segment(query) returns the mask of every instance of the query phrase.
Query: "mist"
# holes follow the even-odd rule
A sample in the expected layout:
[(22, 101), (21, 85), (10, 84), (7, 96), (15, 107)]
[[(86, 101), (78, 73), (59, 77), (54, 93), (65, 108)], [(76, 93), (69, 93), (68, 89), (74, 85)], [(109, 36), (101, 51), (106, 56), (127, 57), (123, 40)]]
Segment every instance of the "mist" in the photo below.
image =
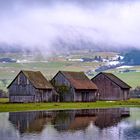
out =
[(140, 38), (139, 40), (140, 32), (140, 1), (134, 0), (127, 0), (123, 1), (115, 0), (102, 0), (98, 1), (88, 0), (66, 0), (68, 1), (60, 0), (23, 0), (0, 0), (0, 44), (4, 44), (11, 47), (17, 46), (23, 49), (35, 50), (39, 50), (44, 53), (49, 54), (59, 51), (68, 50), (74, 48), (100, 48), (104, 49), (109, 48), (127, 48), (134, 47), (140, 49)]

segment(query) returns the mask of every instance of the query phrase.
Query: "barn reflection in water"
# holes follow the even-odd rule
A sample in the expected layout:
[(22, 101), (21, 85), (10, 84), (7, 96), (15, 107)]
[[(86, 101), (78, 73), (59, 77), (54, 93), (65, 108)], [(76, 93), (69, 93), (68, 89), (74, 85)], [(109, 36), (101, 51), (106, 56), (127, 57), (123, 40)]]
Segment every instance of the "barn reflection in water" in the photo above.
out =
[(86, 110), (88, 109), (78, 110), (71, 110), (63, 111), (65, 110), (55, 111), (45, 111), (23, 112), (9, 113), (9, 120), (20, 133), (41, 133), (46, 126), (49, 125), (53, 126), (55, 130), (60, 131), (58, 132), (71, 131), (83, 130), (87, 129), (90, 125), (93, 125), (102, 130), (102, 129), (113, 126), (117, 125), (123, 118), (128, 117), (130, 116), (130, 112), (128, 108), (111, 108), (109, 109), (94, 109)]

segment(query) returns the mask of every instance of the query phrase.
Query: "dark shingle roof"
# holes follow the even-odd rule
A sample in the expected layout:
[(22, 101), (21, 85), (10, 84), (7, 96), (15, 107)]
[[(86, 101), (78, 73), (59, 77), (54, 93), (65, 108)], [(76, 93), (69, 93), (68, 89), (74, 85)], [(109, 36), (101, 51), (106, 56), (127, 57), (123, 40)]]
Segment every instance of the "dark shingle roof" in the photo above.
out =
[(116, 83), (119, 87), (126, 89), (128, 89), (132, 87), (130, 86), (116, 76), (114, 75), (115, 74), (102, 72), (100, 73), (93, 78), (93, 79), (99, 75), (102, 74), (109, 78), (112, 82)]
[(20, 73), (22, 72), (32, 84), (35, 88), (40, 89), (52, 89), (53, 87), (47, 80), (40, 71), (30, 71), (22, 70), (11, 83), (8, 87), (10, 87), (10, 86)]
[(60, 71), (70, 82), (74, 87), (76, 89), (98, 89), (96, 85), (83, 73), (85, 72), (74, 72), (64, 71)]

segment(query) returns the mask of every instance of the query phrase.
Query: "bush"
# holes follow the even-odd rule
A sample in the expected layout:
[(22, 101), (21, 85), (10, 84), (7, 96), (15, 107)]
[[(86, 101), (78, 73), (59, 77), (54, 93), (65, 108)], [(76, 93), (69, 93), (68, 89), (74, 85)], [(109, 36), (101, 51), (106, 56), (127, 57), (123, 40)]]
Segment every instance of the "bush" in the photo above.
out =
[(8, 97), (8, 93), (5, 91), (1, 89), (0, 90), (0, 98), (4, 98)]

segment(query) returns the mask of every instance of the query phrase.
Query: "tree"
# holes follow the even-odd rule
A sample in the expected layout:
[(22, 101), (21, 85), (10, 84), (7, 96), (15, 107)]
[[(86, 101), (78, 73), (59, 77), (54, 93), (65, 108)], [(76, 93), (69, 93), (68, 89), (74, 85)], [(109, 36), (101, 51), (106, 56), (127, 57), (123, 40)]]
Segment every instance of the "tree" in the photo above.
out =
[(124, 55), (124, 59), (123, 60), (125, 64), (134, 65), (140, 65), (140, 50), (132, 50), (128, 52)]
[(95, 55), (94, 60), (98, 60), (98, 56), (96, 56)]

